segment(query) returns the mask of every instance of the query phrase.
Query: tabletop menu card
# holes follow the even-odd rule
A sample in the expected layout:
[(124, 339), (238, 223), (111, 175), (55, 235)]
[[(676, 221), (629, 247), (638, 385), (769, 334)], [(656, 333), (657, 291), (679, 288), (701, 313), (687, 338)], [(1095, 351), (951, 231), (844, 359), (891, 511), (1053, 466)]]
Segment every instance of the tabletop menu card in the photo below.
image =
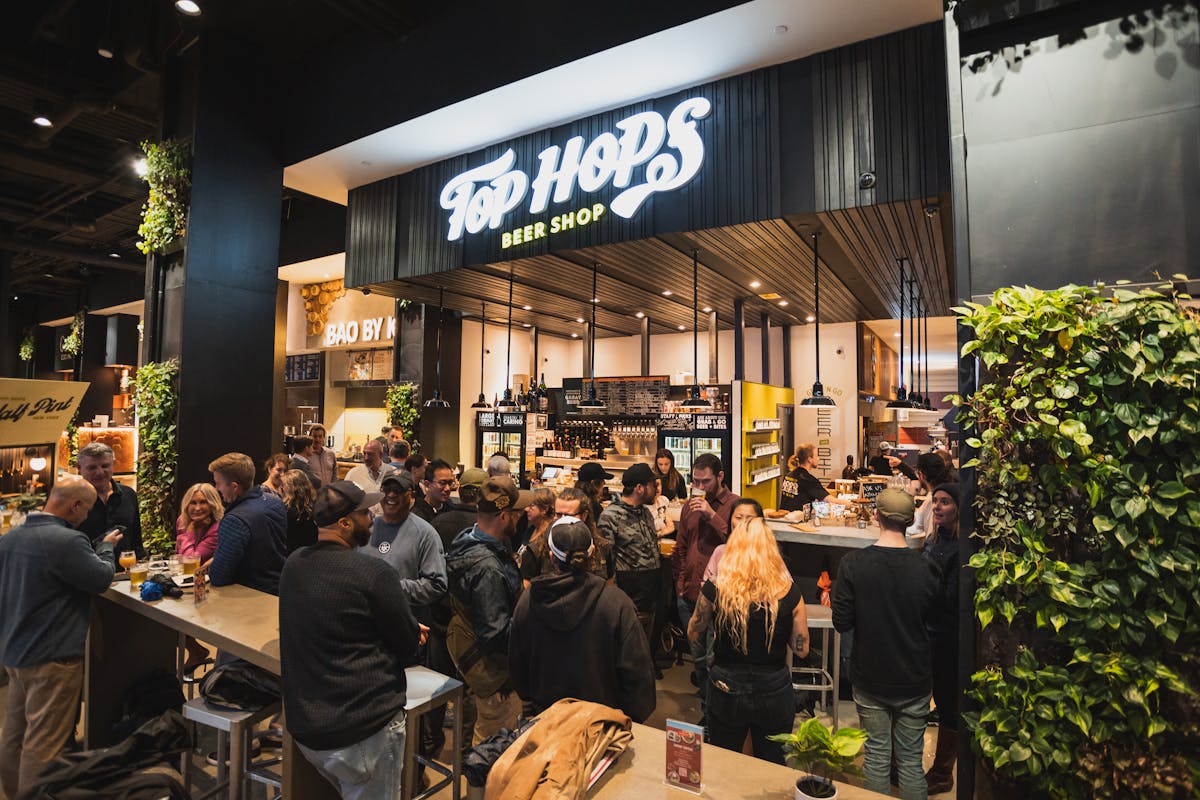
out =
[(666, 755), (666, 782), (671, 785), (697, 794), (701, 793), (702, 783), (701, 763), (703, 739), (703, 727), (676, 720), (667, 719), (665, 723)]

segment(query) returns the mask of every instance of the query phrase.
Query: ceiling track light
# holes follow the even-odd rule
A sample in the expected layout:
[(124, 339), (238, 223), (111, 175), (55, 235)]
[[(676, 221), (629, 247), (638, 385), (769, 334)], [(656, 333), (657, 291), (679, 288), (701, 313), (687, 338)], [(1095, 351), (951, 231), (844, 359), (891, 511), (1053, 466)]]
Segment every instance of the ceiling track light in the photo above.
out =
[(596, 308), (598, 297), (597, 293), (598, 263), (593, 261), (593, 286), (591, 310), (591, 325), (589, 331), (589, 368), (590, 384), (588, 390), (587, 397), (579, 402), (576, 407), (579, 412), (596, 413), (605, 409), (605, 403), (597, 398), (596, 393), (595, 370), (595, 359), (594, 355), (596, 332)]
[(177, 11), (187, 16), (195, 17), (201, 15), (202, 10), (199, 4), (194, 0), (175, 0), (174, 5)]
[(424, 408), (450, 408), (451, 404), (446, 400), (442, 398), (441, 385), (441, 347), (444, 322), (444, 287), (439, 287), (439, 310), (438, 327), (436, 341), (437, 356), (436, 365), (436, 387), (431, 398), (424, 403)]
[(819, 232), (813, 232), (811, 236), (814, 267), (814, 314), (809, 318), (814, 321), (815, 377), (811, 395), (801, 401), (800, 406), (836, 406), (835, 400), (824, 393), (824, 388), (820, 378), (819, 309)]
[(693, 248), (693, 385), (689, 393), (689, 397), (682, 402), (680, 407), (688, 410), (697, 411), (711, 408), (711, 403), (705, 399), (701, 395), (698, 379), (698, 250)]
[(36, 126), (44, 128), (49, 128), (54, 125), (50, 111), (44, 102), (36, 102), (32, 111), (31, 120)]

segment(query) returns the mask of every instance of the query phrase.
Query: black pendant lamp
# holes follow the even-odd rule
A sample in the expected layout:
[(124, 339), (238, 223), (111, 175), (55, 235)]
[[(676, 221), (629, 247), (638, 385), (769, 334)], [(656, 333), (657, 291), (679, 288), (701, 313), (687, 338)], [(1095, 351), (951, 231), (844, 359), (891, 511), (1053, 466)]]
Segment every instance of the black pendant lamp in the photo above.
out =
[(694, 381), (688, 398), (681, 403), (681, 408), (697, 411), (711, 408), (711, 403), (701, 396), (698, 378), (698, 250), (693, 249), (693, 373)]
[(441, 387), (441, 346), (444, 323), (444, 287), (439, 287), (439, 317), (436, 344), (437, 350), (436, 373), (436, 387), (431, 398), (424, 403), (424, 408), (450, 408), (451, 404), (446, 400), (442, 398)]
[(800, 406), (836, 406), (835, 401), (830, 397), (825, 395), (824, 390), (820, 377), (820, 357), (819, 334), (820, 319), (819, 304), (819, 232), (813, 232), (812, 236), (814, 265), (814, 323), (815, 345), (815, 381), (812, 388), (812, 395), (802, 400)]
[(509, 284), (506, 353), (506, 369), (505, 373), (506, 385), (502, 399), (497, 405), (496, 410), (502, 412), (518, 412), (518, 407), (514, 400), (511, 385), (511, 345), (513, 290), (513, 271), (510, 265)]
[(897, 389), (897, 398), (887, 403), (887, 408), (913, 408), (908, 399), (904, 378), (904, 335), (905, 303), (904, 297), (906, 290), (904, 259), (897, 259), (900, 271), (900, 345), (898, 355), (898, 361), (899, 379)]
[(491, 406), (487, 401), (483, 390), (484, 386), (484, 368), (486, 349), (486, 303), (481, 301), (481, 332), (480, 365), (480, 392), (477, 401), (471, 405), (471, 409), (486, 410), (491, 409)]
[(588, 390), (587, 397), (579, 402), (576, 407), (581, 413), (597, 413), (605, 409), (605, 403), (597, 399), (595, 377), (595, 358), (594, 360), (596, 331), (595, 321), (596, 317), (596, 307), (598, 303), (597, 286), (598, 263), (593, 262), (593, 291), (591, 297), (591, 326), (589, 332), (589, 354), (588, 361), (589, 365), (590, 383)]

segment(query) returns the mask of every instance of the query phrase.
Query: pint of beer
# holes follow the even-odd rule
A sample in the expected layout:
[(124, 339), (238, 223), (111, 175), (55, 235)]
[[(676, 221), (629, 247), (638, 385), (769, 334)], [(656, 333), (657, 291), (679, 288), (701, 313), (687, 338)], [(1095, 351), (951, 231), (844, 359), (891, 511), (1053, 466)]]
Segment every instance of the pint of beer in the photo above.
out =
[(142, 562), (142, 563), (129, 566), (130, 586), (131, 591), (138, 591), (148, 574), (149, 566), (148, 562)]
[(199, 555), (184, 555), (182, 559), (183, 575), (194, 575), (198, 568), (200, 560)]

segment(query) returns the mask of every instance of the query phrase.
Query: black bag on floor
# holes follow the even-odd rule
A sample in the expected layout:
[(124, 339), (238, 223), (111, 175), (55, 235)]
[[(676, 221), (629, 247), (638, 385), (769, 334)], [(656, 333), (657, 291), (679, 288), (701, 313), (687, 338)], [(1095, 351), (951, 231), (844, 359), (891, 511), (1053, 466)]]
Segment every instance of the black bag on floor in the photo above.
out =
[(209, 705), (237, 711), (255, 711), (280, 700), (281, 689), (278, 677), (245, 661), (238, 660), (215, 668), (205, 678), (199, 691)]
[(168, 710), (180, 711), (185, 700), (181, 684), (173, 672), (158, 669), (143, 676), (130, 686), (124, 695), (122, 705), (122, 717), (113, 726), (113, 733), (116, 739), (123, 740), (144, 724), (159, 717)]
[(65, 754), (46, 767), (33, 786), (27, 788), (14, 800), (159, 800), (164, 797), (173, 800), (188, 800), (182, 784), (173, 768), (162, 768), (162, 764), (177, 761), (178, 754), (190, 747), (190, 739), (185, 721), (177, 711), (170, 710), (147, 722), (122, 741), (111, 747)]

